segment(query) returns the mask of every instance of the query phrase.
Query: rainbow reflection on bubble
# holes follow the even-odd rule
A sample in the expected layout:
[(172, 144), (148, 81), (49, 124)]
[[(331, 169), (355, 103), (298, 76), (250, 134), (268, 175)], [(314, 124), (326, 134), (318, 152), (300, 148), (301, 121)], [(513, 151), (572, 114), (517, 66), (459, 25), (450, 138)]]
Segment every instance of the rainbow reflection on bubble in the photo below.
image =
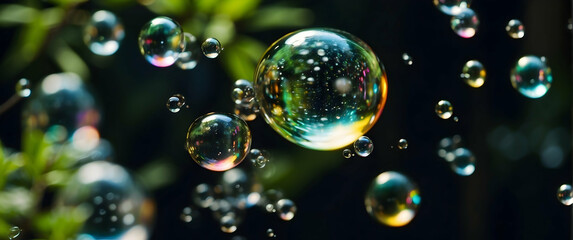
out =
[(139, 35), (139, 46), (141, 53), (150, 64), (159, 67), (165, 67), (170, 66), (176, 62), (180, 53), (182, 53), (185, 47), (185, 43), (183, 31), (180, 25), (172, 19), (165, 17), (157, 17), (152, 20), (143, 26)]
[(469, 8), (462, 8), (459, 14), (453, 16), (451, 20), (451, 27), (454, 32), (461, 37), (466, 38), (472, 38), (476, 33), (477, 29), (479, 25), (479, 20), (477, 16), (473, 10)]

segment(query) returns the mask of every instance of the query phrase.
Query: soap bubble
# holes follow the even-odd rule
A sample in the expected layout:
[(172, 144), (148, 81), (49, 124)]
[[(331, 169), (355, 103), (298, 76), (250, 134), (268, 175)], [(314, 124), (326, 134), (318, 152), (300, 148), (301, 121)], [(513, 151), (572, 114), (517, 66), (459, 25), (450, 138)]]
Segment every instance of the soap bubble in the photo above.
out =
[(344, 149), (342, 153), (343, 153), (343, 157), (348, 159), (349, 158), (353, 157), (352, 156), (352, 150), (348, 149)]
[(551, 70), (546, 64), (546, 62), (536, 56), (529, 55), (520, 58), (513, 69), (512, 68), (510, 79), (513, 87), (524, 96), (531, 98), (539, 98), (545, 95), (549, 89), (553, 80)]
[(249, 151), (251, 143), (251, 134), (247, 124), (237, 116), (233, 114), (219, 113), (210, 113), (198, 118), (190, 125), (186, 139), (188, 152), (196, 163), (205, 168), (214, 171), (225, 171), (230, 169), (241, 163)]
[(486, 76), (486, 72), (481, 62), (480, 62), (476, 60), (471, 60), (467, 62), (466, 62), (464, 66), (463, 67), (462, 72), (460, 76), (468, 85), (474, 88), (478, 88), (482, 86), (484, 84)]
[(185, 44), (183, 31), (180, 25), (172, 19), (165, 17), (157, 17), (144, 25), (141, 30), (139, 36), (139, 48), (142, 54), (148, 62), (157, 67), (164, 67), (171, 66), (178, 59), (179, 55), (185, 48)]
[(235, 104), (235, 106), (234, 113), (239, 116), (239, 117), (245, 121), (252, 121), (256, 119), (257, 115), (259, 112), (259, 107), (256, 101), (253, 101), (249, 103), (245, 103)]
[(196, 37), (189, 33), (185, 32), (184, 35), (184, 44), (185, 46), (184, 51), (179, 54), (176, 63), (179, 68), (186, 70), (194, 69), (198, 63), (200, 59), (200, 53), (201, 49)]
[(250, 81), (242, 79), (238, 79), (240, 80), (235, 81), (233, 86), (232, 97), (232, 98), (236, 104), (247, 104), (252, 102), (255, 96), (254, 89)]
[(215, 199), (213, 190), (211, 186), (205, 183), (204, 183), (197, 185), (194, 190), (193, 196), (193, 200), (196, 205), (203, 208), (207, 208), (211, 206)]
[(479, 24), (479, 20), (477, 16), (473, 10), (469, 8), (462, 8), (460, 13), (453, 16), (451, 20), (451, 27), (453, 31), (461, 37), (466, 38), (470, 38), (474, 36), (477, 30)]
[(445, 159), (448, 153), (452, 152), (461, 147), (462, 147), (462, 140), (460, 136), (456, 135), (452, 137), (447, 137), (440, 140), (438, 144), (438, 156)]
[(272, 228), (268, 228), (270, 229), (267, 229), (266, 233), (268, 237), (272, 238), (276, 238), (276, 234), (275, 234), (273, 229)]
[(34, 91), (34, 94), (27, 103), (23, 111), (24, 124), (27, 129), (34, 130), (40, 130), (46, 133), (46, 138), (60, 142), (69, 139), (76, 130), (84, 126), (97, 126), (100, 120), (100, 113), (96, 106), (95, 100), (84, 84), (79, 76), (73, 73), (59, 73), (46, 76), (41, 83)]
[(405, 63), (408, 65), (412, 65), (413, 64), (413, 60), (411, 56), (406, 53), (403, 53), (402, 55), (402, 59), (404, 62)]
[(204, 55), (209, 58), (216, 58), (221, 53), (222, 49), (221, 43), (216, 39), (214, 38), (207, 38), (201, 45), (201, 49)]
[(417, 186), (407, 177), (398, 172), (390, 171), (382, 173), (375, 178), (368, 189), (365, 198), (365, 204), (367, 212), (379, 222), (388, 226), (397, 227), (403, 226), (409, 223), (414, 217), (420, 204), (421, 200)]
[(118, 165), (103, 161), (95, 161), (82, 166), (72, 178), (69, 183), (60, 193), (58, 202), (64, 206), (77, 208), (86, 213), (87, 220), (80, 231), (80, 235), (90, 239), (119, 239), (133, 233), (132, 229), (141, 229), (146, 234), (147, 230), (143, 225), (145, 212), (150, 210), (145, 208), (144, 197), (141, 191), (133, 181), (128, 172), (122, 167)]
[(13, 226), (9, 229), (8, 238), (11, 240), (15, 239), (21, 234), (22, 230), (17, 226)]
[(567, 184), (562, 184), (559, 188), (557, 192), (557, 199), (563, 204), (569, 206), (573, 204), (573, 191), (571, 185)]
[(288, 199), (281, 199), (276, 202), (275, 206), (277, 210), (277, 213), (282, 220), (289, 221), (294, 217), (297, 210), (295, 203), (292, 200)]
[(166, 105), (166, 106), (170, 112), (176, 113), (179, 112), (181, 108), (185, 105), (185, 97), (179, 94), (175, 94), (168, 98)]
[(448, 15), (452, 15), (453, 16), (459, 14), (462, 10), (463, 9), (468, 8), (471, 2), (471, 0), (433, 0), (434, 5), (442, 12)]
[(509, 36), (515, 39), (519, 39), (523, 37), (525, 33), (524, 31), (524, 27), (520, 20), (514, 19), (513, 19), (509, 21), (505, 28), (506, 32), (510, 35)]
[(237, 225), (236, 221), (234, 217), (230, 215), (226, 215), (222, 217), (220, 221), (221, 227), (221, 231), (225, 232), (226, 233), (232, 233), (236, 231), (237, 229)]
[(371, 154), (374, 148), (373, 143), (367, 136), (361, 136), (353, 144), (355, 152), (360, 156), (365, 157)]
[[(349, 33), (333, 29), (316, 28), (301, 30), (285, 35), (268, 48), (258, 65), (255, 76), (255, 85), (256, 97), (265, 120), (278, 133), (290, 141), (304, 147), (320, 150), (338, 149), (351, 143), (368, 131), (376, 122), (382, 111), (387, 96), (387, 83), (385, 70), (370, 47), (362, 41)], [(329, 61), (322, 61), (325, 56)]]
[(195, 217), (196, 219), (198, 215), (198, 212), (192, 208), (188, 206), (183, 208), (180, 215), (180, 219), (184, 222), (189, 223), (193, 221)]
[(84, 42), (93, 53), (102, 56), (108, 56), (114, 54), (119, 48), (119, 46), (125, 35), (123, 26), (118, 18), (112, 12), (101, 10), (94, 13), (91, 18), (89, 23), (84, 27)]
[(25, 98), (29, 97), (31, 94), (31, 85), (29, 80), (25, 78), (22, 78), (16, 83), (15, 90), (18, 96)]
[(436, 104), (435, 109), (435, 111), (438, 116), (439, 117), (443, 119), (447, 119), (451, 117), (453, 113), (453, 107), (451, 103), (449, 101), (445, 100), (441, 100)]
[(475, 170), (475, 165), (476, 159), (472, 152), (465, 148), (459, 148), (455, 150), (446, 154), (445, 160), (449, 162), (452, 169), (456, 174), (463, 176), (468, 176), (472, 174)]
[(401, 149), (406, 149), (408, 147), (408, 143), (406, 139), (400, 139), (398, 142), (398, 148)]

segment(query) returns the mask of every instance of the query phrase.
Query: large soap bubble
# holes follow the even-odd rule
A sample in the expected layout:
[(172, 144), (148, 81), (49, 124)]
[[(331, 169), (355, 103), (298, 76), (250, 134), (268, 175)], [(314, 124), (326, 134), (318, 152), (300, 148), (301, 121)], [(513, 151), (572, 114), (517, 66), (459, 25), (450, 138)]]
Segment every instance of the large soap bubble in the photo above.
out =
[(270, 46), (258, 64), (255, 75), (255, 85), (256, 97), (266, 122), (281, 135), (290, 141), (304, 147), (320, 150), (338, 149), (351, 144), (370, 129), (381, 114), (387, 95), (387, 80), (384, 68), (370, 47), (360, 39), (346, 32), (333, 29), (315, 28), (301, 30), (285, 35)]

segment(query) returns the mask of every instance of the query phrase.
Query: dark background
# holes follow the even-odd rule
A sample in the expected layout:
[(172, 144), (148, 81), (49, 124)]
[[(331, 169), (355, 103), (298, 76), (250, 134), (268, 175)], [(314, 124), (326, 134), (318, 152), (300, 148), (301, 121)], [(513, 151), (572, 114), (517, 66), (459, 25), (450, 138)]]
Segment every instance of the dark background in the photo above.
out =
[[(301, 148), (280, 137), (260, 117), (249, 123), (253, 136), (253, 147), (269, 150), (273, 157), (270, 163), (285, 169), (281, 174), (263, 182), (266, 188), (278, 188), (297, 203), (298, 211), (293, 221), (284, 222), (260, 209), (249, 209), (244, 221), (235, 234), (222, 233), (208, 211), (199, 210), (200, 216), (191, 223), (183, 223), (179, 217), (182, 208), (190, 204), (192, 187), (202, 182), (215, 183), (221, 174), (205, 170), (194, 163), (183, 148), (186, 130), (194, 119), (209, 112), (231, 112), (233, 107), (230, 95), (232, 81), (217, 59), (202, 59), (196, 69), (185, 72), (175, 67), (157, 68), (147, 63), (139, 53), (136, 40), (141, 26), (156, 15), (137, 3), (113, 11), (124, 21), (126, 36), (117, 54), (109, 57), (93, 56), (87, 48), (72, 45), (89, 65), (91, 89), (99, 99), (104, 114), (99, 133), (115, 147), (115, 161), (135, 172), (154, 161), (164, 161), (172, 166), (174, 182), (148, 193), (158, 206), (151, 239), (230, 239), (237, 234), (251, 240), (265, 238), (266, 229), (273, 228), (279, 239), (566, 239), (571, 237), (571, 209), (556, 200), (556, 190), (562, 183), (571, 183), (571, 31), (566, 27), (571, 16), (571, 1), (474, 0), (471, 5), (481, 21), (477, 33), (472, 39), (462, 39), (450, 29), (450, 17), (441, 13), (430, 0), (386, 1), (376, 0), (336, 1), (328, 0), (287, 2), (292, 6), (308, 7), (314, 14), (313, 27), (330, 27), (347, 31), (362, 39), (373, 48), (386, 68), (389, 87), (387, 103), (379, 121), (367, 134), (374, 142), (374, 151), (369, 157), (344, 159), (340, 150), (323, 152)], [(369, 217), (364, 208), (364, 194), (372, 179), (380, 173), (389, 170), (402, 172), (418, 183), (423, 202), (411, 224), (399, 228), (386, 227)], [(539, 99), (528, 99), (513, 89), (509, 79), (510, 71), (520, 57), (529, 54), (547, 57), (555, 81), (546, 95)], [(457, 176), (436, 153), (438, 140), (458, 134), (477, 159), (475, 174), (467, 177)], [(37, 60), (16, 76), (1, 76), (0, 96), (3, 101), (12, 95), (14, 84), (19, 77), (26, 77), (36, 84), (47, 74), (61, 71), (40, 53)], [(0, 117), (0, 137), (7, 146), (18, 149), (20, 145), (21, 111), (25, 104), (21, 102)], [(477, 59), (485, 65), (487, 76), (484, 86), (474, 89), (465, 84), (459, 77), (463, 64), (469, 59)], [(541, 160), (541, 154), (546, 144), (559, 146), (564, 152), (563, 162), (558, 168), (545, 168)], [(459, 122), (437, 118), (433, 107), (441, 98), (451, 101)], [(254, 32), (237, 28), (268, 45), (293, 29), (283, 29)], [(165, 101), (173, 92), (184, 95), (190, 108), (174, 114), (165, 109)], [(505, 31), (505, 25), (512, 18), (520, 19), (525, 26), (525, 38), (511, 39)], [(3, 28), (0, 52), (4, 57), (14, 39), (16, 28)], [(400, 138), (408, 139), (409, 149), (397, 150), (395, 146)], [(400, 57), (405, 52), (413, 57), (413, 66), (406, 65)], [(102, 7), (96, 3), (86, 3), (79, 8), (93, 11)], [(272, 4), (265, 0), (261, 5)]]

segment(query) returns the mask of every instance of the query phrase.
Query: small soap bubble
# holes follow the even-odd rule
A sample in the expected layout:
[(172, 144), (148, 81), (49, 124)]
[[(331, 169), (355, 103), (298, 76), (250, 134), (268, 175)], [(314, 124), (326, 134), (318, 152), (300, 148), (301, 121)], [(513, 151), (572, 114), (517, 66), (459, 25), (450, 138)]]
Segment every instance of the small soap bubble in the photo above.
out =
[(188, 207), (183, 208), (181, 213), (180, 215), (180, 219), (184, 222), (189, 223), (193, 221), (194, 217), (196, 217), (196, 213), (192, 208), (188, 206)]
[(362, 157), (365, 157), (371, 154), (374, 148), (373, 143), (367, 136), (361, 136), (355, 141), (353, 146), (356, 153), (357, 154)]
[(255, 95), (253, 86), (251, 82), (247, 80), (242, 79), (238, 79), (240, 80), (235, 81), (233, 86), (232, 97), (233, 101), (237, 104), (248, 104), (252, 102), (254, 98)]
[(268, 159), (263, 156), (260, 156), (256, 158), (254, 166), (260, 168), (264, 168), (266, 165), (268, 161)]
[(542, 61), (538, 56), (529, 55), (520, 58), (513, 69), (512, 68), (510, 79), (513, 87), (524, 96), (530, 98), (539, 98), (544, 96), (550, 88), (553, 79), (550, 67), (546, 66), (546, 61)]
[(452, 116), (453, 112), (453, 107), (451, 103), (449, 101), (445, 100), (441, 100), (436, 104), (435, 109), (435, 111), (438, 116), (439, 117), (443, 119), (448, 119)]
[(480, 62), (476, 60), (471, 60), (467, 62), (466, 62), (464, 66), (463, 67), (462, 72), (460, 76), (468, 85), (474, 88), (478, 88), (480, 87), (485, 83), (486, 73), (485, 69), (481, 62)]
[(442, 12), (448, 15), (452, 15), (453, 16), (458, 14), (463, 10), (461, 9), (467, 8), (470, 6), (471, 0), (433, 0), (434, 5)]
[(166, 104), (166, 106), (172, 113), (176, 113), (180, 111), (180, 110), (185, 104), (185, 97), (179, 94), (175, 94), (170, 97), (169, 98)]
[(454, 122), (459, 122), (459, 118), (456, 116), (454, 116), (453, 119)]
[(474, 36), (476, 32), (479, 25), (479, 20), (477, 16), (473, 10), (469, 8), (462, 8), (459, 14), (453, 16), (451, 20), (451, 27), (453, 31), (461, 37), (466, 38), (470, 38)]
[(184, 42), (185, 47), (183, 52), (179, 54), (178, 58), (176, 62), (178, 67), (184, 70), (189, 70), (194, 69), (197, 65), (200, 59), (200, 53), (201, 51), (199, 43), (194, 35), (186, 32), (184, 34)]
[(185, 49), (185, 43), (183, 31), (179, 23), (167, 17), (157, 17), (144, 25), (140, 32), (138, 40), (140, 52), (148, 62), (157, 67), (168, 67), (175, 63), (178, 58), (180, 53)]
[(225, 232), (226, 233), (232, 233), (236, 231), (237, 229), (237, 224), (235, 218), (231, 215), (226, 215), (222, 217), (220, 221), (221, 227), (221, 231)]
[(194, 191), (193, 196), (194, 203), (198, 206), (203, 208), (207, 208), (211, 206), (214, 202), (215, 198), (214, 192), (211, 186), (205, 183), (203, 183), (196, 186)]
[(221, 43), (216, 39), (214, 38), (207, 38), (201, 45), (201, 49), (204, 55), (209, 58), (216, 58), (221, 53), (222, 49)]
[(14, 240), (15, 239), (21, 234), (22, 230), (17, 226), (12, 226), (9, 230), (8, 236), (10, 240)]
[(454, 151), (446, 154), (446, 161), (450, 162), (450, 166), (455, 173), (461, 176), (467, 176), (472, 175), (475, 170), (475, 165), (476, 159), (472, 152), (465, 148), (459, 148)]
[(342, 153), (344, 158), (347, 158), (348, 159), (352, 157), (352, 150), (348, 149), (344, 149)]
[(257, 115), (259, 112), (259, 106), (257, 102), (255, 101), (251, 101), (250, 103), (246, 103), (236, 104), (235, 105), (234, 113), (239, 116), (239, 117), (245, 121), (252, 121), (256, 119)]
[(29, 97), (31, 94), (31, 85), (29, 80), (25, 78), (21, 78), (16, 84), (15, 89), (18, 96), (25, 98)]
[(249, 158), (253, 165), (254, 166), (258, 168), (264, 168), (268, 162), (269, 161), (268, 154), (266, 151), (262, 151), (258, 149), (251, 149), (249, 153)]
[(294, 217), (297, 210), (295, 203), (292, 200), (288, 199), (281, 199), (277, 201), (276, 206), (277, 212), (280, 218), (285, 221), (289, 221)]
[(118, 18), (112, 12), (101, 10), (94, 13), (91, 18), (89, 23), (84, 27), (84, 42), (93, 53), (102, 56), (108, 56), (114, 54), (119, 48), (119, 46), (125, 35), (123, 26)]
[(514, 19), (513, 19), (509, 21), (505, 28), (505, 29), (509, 36), (515, 39), (519, 39), (524, 37), (525, 32), (524, 31), (524, 27), (520, 20)]
[(407, 149), (408, 145), (408, 143), (406, 139), (400, 139), (398, 142), (398, 148), (401, 149)]
[(410, 65), (414, 64), (413, 63), (413, 60), (411, 56), (406, 53), (403, 53), (402, 56), (402, 60), (403, 60), (405, 64)]
[(559, 188), (557, 192), (557, 199), (563, 204), (567, 206), (569, 206), (573, 204), (573, 193), (572, 186), (568, 184), (562, 184)]
[(268, 228), (270, 229), (267, 229), (266, 233), (269, 238), (276, 238), (276, 234), (275, 234), (273, 229), (272, 228)]

